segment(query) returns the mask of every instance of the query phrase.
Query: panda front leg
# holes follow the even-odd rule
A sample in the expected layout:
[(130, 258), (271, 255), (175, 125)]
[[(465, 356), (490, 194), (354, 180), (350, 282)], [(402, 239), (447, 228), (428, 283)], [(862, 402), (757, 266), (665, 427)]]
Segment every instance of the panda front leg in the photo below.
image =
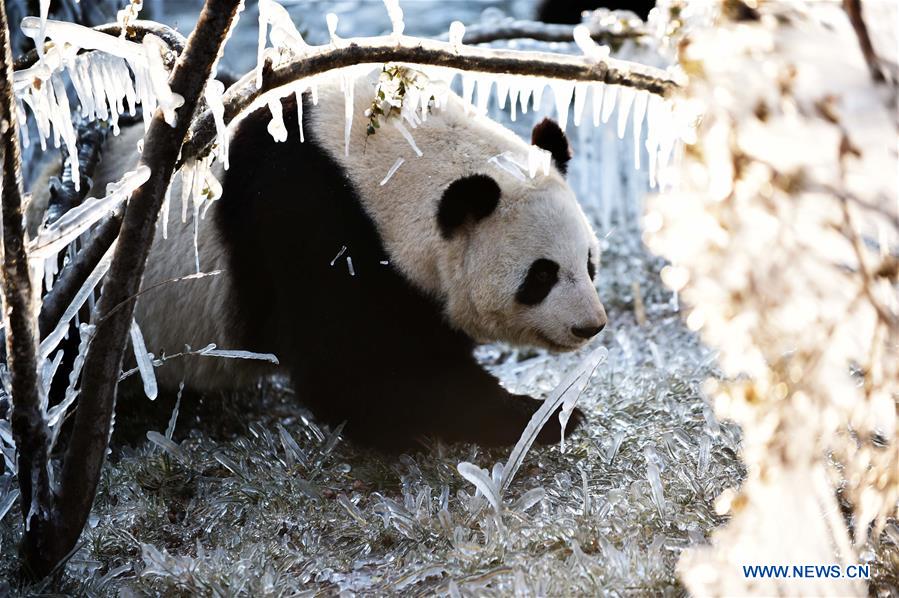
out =
[[(512, 446), (517, 442), (536, 411), (542, 406), (542, 402), (526, 395), (516, 395), (505, 390), (496, 379), (472, 359), (464, 366), (448, 371), (443, 392), (435, 393), (431, 407), (432, 413), (428, 426), (430, 434), (448, 441), (460, 441), (473, 442), (486, 447)], [(555, 411), (537, 437), (537, 443), (548, 444), (560, 441), (561, 431), (558, 418), (559, 410)], [(572, 414), (566, 426), (566, 436), (575, 430), (583, 420), (583, 415), (577, 408)]]
[[(394, 355), (389, 359), (370, 359), (347, 367), (342, 377), (327, 371), (328, 367), (304, 367), (294, 372), (294, 381), (301, 399), (309, 405), (318, 418), (333, 425), (346, 421), (345, 434), (352, 441), (386, 451), (404, 451), (424, 446), (426, 437), (438, 438), (447, 442), (473, 442), (485, 447), (512, 446), (517, 442), (532, 416), (542, 403), (528, 396), (509, 393), (467, 353), (462, 352), (451, 358), (444, 349), (438, 354), (425, 351), (410, 355)], [(538, 443), (551, 443), (560, 441), (558, 410), (537, 437)], [(575, 430), (584, 418), (577, 409), (567, 423), (566, 435)]]

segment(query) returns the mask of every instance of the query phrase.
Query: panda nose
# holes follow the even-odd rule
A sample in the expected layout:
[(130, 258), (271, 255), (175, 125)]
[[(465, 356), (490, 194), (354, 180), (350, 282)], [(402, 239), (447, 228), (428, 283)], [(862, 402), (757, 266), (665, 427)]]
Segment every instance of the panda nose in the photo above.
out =
[(588, 339), (593, 337), (599, 333), (604, 327), (604, 324), (599, 324), (601, 325), (580, 327), (575, 326), (571, 328), (571, 332), (577, 337), (584, 339)]

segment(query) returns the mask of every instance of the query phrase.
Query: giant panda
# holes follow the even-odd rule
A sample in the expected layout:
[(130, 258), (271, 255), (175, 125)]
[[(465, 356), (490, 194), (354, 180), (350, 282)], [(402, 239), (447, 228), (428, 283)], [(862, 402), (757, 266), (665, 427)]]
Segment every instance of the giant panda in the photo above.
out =
[[(299, 134), (295, 94), (281, 100), (288, 139), (276, 143), (267, 130), (272, 115), (265, 106), (242, 119), (230, 139), (229, 170), (216, 170), (224, 192), (195, 223), (192, 216), (182, 223), (177, 176), (172, 190), (166, 239), (158, 229), (134, 313), (149, 350), (158, 356), (208, 346), (276, 354), (281, 365), (247, 360), (192, 356), (169, 360), (155, 371), (161, 386), (206, 392), (238, 388), (280, 371), (288, 374), (298, 396), (320, 420), (330, 424), (346, 423), (344, 434), (359, 443), (387, 450), (410, 449), (425, 436), (495, 446), (514, 444), (540, 402), (507, 392), (473, 357), (475, 344), (496, 341), (541, 347), (557, 352), (577, 350), (603, 329), (608, 320), (594, 283), (600, 255), (597, 239), (564, 176), (571, 153), (565, 134), (548, 119), (533, 128), (532, 143), (551, 152), (554, 164), (548, 174), (523, 179), (491, 164), (490, 158), (506, 152), (526, 156), (530, 145), (487, 117), (471, 113), (462, 98), (450, 92), (412, 134), (423, 155), (419, 158), (397, 129), (385, 123), (371, 135), (363, 115), (376, 93), (376, 75), (360, 75), (354, 79), (354, 121), (347, 154), (344, 143), (345, 99), (339, 76), (319, 81), (317, 105), (303, 94), (303, 141)], [(135, 164), (139, 125), (114, 138), (95, 177), (99, 190)], [(199, 224), (196, 250), (202, 272), (221, 271), (218, 275), (172, 282), (195, 272), (194, 224)], [(558, 442), (560, 430), (550, 424), (537, 440)], [(382, 185), (398, 156), (406, 162)], [(574, 428), (582, 418), (576, 413), (567, 426)]]

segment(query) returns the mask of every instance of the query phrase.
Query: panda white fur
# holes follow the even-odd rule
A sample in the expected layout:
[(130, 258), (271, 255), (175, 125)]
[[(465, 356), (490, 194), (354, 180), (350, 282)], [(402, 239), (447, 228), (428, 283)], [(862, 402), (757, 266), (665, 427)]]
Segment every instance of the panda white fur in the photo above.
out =
[[(217, 172), (224, 195), (210, 207), (199, 227), (199, 258), (202, 271), (222, 270), (218, 276), (175, 282), (166, 282), (195, 272), (193, 218), (181, 223), (178, 184), (173, 187), (167, 240), (158, 229), (135, 313), (150, 351), (158, 355), (207, 346), (275, 353), (302, 401), (324, 422), (348, 422), (344, 433), (360, 442), (387, 449), (405, 449), (423, 434), (491, 445), (514, 444), (539, 402), (510, 394), (477, 364), (471, 353), (477, 342), (503, 341), (564, 351), (580, 348), (607, 323), (593, 280), (599, 255), (598, 242), (563, 175), (570, 152), (564, 133), (548, 119), (534, 128), (532, 142), (553, 153), (554, 166), (549, 174), (521, 180), (487, 161), (505, 151), (526, 157), (529, 144), (488, 118), (467, 113), (462, 99), (453, 94), (412, 133), (424, 156), (418, 158), (398, 130), (386, 123), (368, 136), (363, 115), (376, 92), (376, 77), (362, 76), (354, 83), (355, 117), (347, 156), (344, 151), (344, 96), (337, 77), (320, 82), (317, 106), (304, 96), (304, 143), (299, 140), (295, 95), (281, 101), (289, 139), (277, 144), (266, 130), (272, 116), (265, 107), (240, 122), (230, 143), (230, 170)], [(171, 360), (156, 371), (161, 385), (176, 389), (181, 380), (198, 392), (241, 387), (275, 370), (259, 362), (198, 356)], [(138, 126), (112, 140), (94, 180), (100, 189), (136, 163), (136, 142), (143, 130)], [(399, 155), (406, 160), (383, 187), (380, 182)], [(549, 425), (540, 441), (558, 440), (558, 430)]]

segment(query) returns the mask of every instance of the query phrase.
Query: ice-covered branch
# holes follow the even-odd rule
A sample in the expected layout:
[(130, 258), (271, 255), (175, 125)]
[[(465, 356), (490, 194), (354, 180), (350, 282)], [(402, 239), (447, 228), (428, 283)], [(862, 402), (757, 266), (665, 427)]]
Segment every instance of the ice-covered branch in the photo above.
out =
[[(396, 62), (444, 67), (465, 71), (526, 76), (569, 81), (597, 82), (644, 90), (656, 95), (667, 96), (680, 86), (677, 77), (664, 70), (631, 62), (608, 58), (597, 62), (584, 57), (541, 52), (528, 52), (464, 46), (457, 44), (405, 36), (385, 36), (381, 37), (344, 39), (339, 46), (331, 45), (312, 47), (290, 62), (272, 67), (266, 65), (261, 87), (257, 85), (255, 72), (248, 74), (227, 90), (223, 97), (225, 122), (229, 123), (240, 113), (254, 105), (265, 93), (325, 72), (359, 64)], [(216, 134), (215, 121), (211, 111), (207, 110), (192, 126), (190, 138), (183, 151), (184, 160), (205, 154)]]
[[(180, 54), (184, 47), (185, 39), (180, 33), (165, 25), (153, 21), (137, 20), (129, 23), (126, 34), (126, 40), (134, 42), (141, 43), (144, 37), (149, 34), (154, 35), (163, 41), (173, 53)], [(35, 48), (15, 60), (15, 68), (17, 72), (34, 66), (38, 60), (38, 54)], [(93, 28), (94, 31), (116, 37), (120, 35), (121, 29), (117, 23), (101, 25)]]
[[(53, 516), (47, 522), (53, 526), (53, 533), (40, 536), (26, 533), (25, 543), (30, 567), (40, 576), (46, 575), (75, 545), (90, 511), (106, 450), (115, 400), (115, 391), (133, 315), (134, 296), (138, 289), (154, 234), (159, 211), (191, 119), (221, 48), (242, 2), (238, 0), (207, 0), (196, 26), (175, 66), (170, 82), (172, 91), (182, 96), (185, 102), (177, 110), (173, 126), (166, 123), (161, 112), (157, 111), (149, 127), (140, 166), (150, 171), (150, 178), (134, 192), (126, 210), (118, 240), (96, 309), (96, 330), (83, 364), (79, 402), (55, 497)], [(40, 540), (44, 542), (43, 550), (35, 550)]]
[(44, 296), (38, 320), (40, 334), (42, 339), (53, 330), (78, 291), (117, 237), (121, 225), (123, 210), (120, 208), (96, 227), (87, 243), (65, 267), (51, 290)]
[[(545, 23), (537, 21), (533, 21), (510, 19), (505, 19), (495, 23), (469, 26), (465, 30), (462, 41), (467, 44), (477, 44), (516, 39), (529, 39), (544, 42), (574, 42), (573, 25)], [(596, 41), (603, 44), (616, 44), (628, 39), (634, 39), (649, 35), (649, 31), (644, 26), (618, 27), (613, 28), (595, 27), (591, 25), (590, 29), (591, 37)], [(443, 35), (441, 40), (449, 40), (448, 35)]]
[(12, 378), (11, 391), (13, 399), (11, 422), (18, 455), (18, 478), (21, 494), (21, 509), (28, 528), (34, 539), (25, 555), (35, 555), (44, 549), (51, 502), (48, 455), (48, 429), (43, 412), (36, 362), (36, 336), (33, 305), (33, 288), (26, 254), (20, 165), (19, 126), (14, 104), (12, 58), (5, 4), (0, 2), (0, 47), (3, 73), (0, 77), (0, 148), (3, 163), (2, 202), (3, 263), (2, 274), (4, 327), (6, 334), (7, 362)]

